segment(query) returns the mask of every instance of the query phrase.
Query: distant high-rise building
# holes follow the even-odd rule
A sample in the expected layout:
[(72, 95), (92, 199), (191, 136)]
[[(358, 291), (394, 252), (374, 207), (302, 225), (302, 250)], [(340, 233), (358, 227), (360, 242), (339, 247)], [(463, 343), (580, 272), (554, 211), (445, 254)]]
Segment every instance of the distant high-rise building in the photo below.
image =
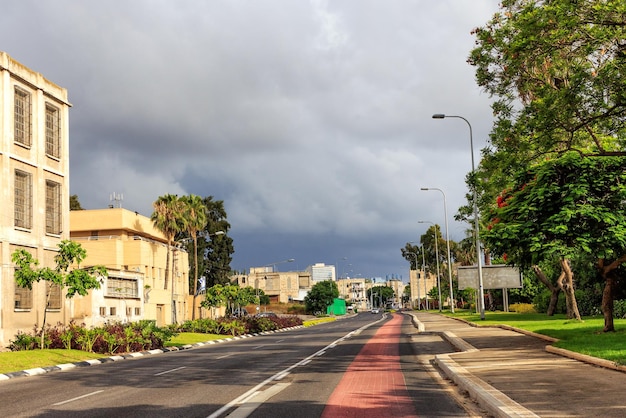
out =
[(312, 281), (315, 282), (327, 280), (336, 281), (335, 266), (331, 265), (326, 265), (323, 263), (317, 263), (313, 265), (308, 267), (307, 267), (306, 271), (310, 273)]

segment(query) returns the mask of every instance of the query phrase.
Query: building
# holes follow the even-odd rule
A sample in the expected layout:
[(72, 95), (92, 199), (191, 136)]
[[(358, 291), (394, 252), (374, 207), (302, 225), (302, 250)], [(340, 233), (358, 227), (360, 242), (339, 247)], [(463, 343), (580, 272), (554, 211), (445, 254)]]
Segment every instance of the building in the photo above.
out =
[(266, 267), (251, 267), (249, 275), (236, 275), (232, 277), (232, 281), (243, 287), (249, 286), (255, 289), (258, 289), (268, 296), (272, 302), (286, 303), (303, 300), (304, 296), (312, 286), (310, 273), (301, 271), (278, 272), (272, 267), (264, 266)]
[(88, 325), (98, 325), (108, 321), (135, 321), (141, 319), (156, 320), (158, 326), (184, 321), (191, 318), (192, 297), (189, 293), (189, 263), (187, 251), (180, 246), (172, 245), (171, 251), (173, 286), (169, 279), (166, 287), (165, 276), (167, 253), (167, 241), (163, 234), (154, 227), (150, 219), (135, 212), (120, 208), (70, 211), (71, 239), (80, 243), (88, 251), (83, 267), (102, 265), (107, 268), (108, 276), (100, 290), (90, 290), (90, 296), (73, 300), (72, 318)]
[[(437, 283), (436, 276), (430, 273), (425, 275), (423, 270), (409, 270), (411, 300), (410, 304), (411, 308), (418, 309), (421, 305), (421, 309), (426, 309), (426, 298), (431, 289), (437, 287)], [(438, 302), (428, 296), (428, 306), (433, 307)]]
[(337, 284), (339, 292), (339, 297), (346, 300), (352, 307), (358, 311), (363, 311), (368, 309), (367, 290), (371, 288), (371, 282), (369, 282), (363, 278), (349, 278), (347, 279), (338, 279)]
[(331, 265), (326, 265), (323, 263), (317, 263), (313, 265), (308, 267), (307, 267), (306, 271), (309, 272), (312, 280), (315, 283), (320, 281), (329, 280), (336, 281), (335, 266)]
[(51, 298), (46, 308), (46, 297), (48, 286), (45, 282), (38, 283), (31, 289), (17, 287), (14, 278), (14, 265), (11, 260), (11, 254), (18, 249), (26, 249), (40, 262), (40, 266), (55, 267), (54, 257), (58, 250), (58, 244), (69, 237), (69, 124), (68, 119), (70, 106), (67, 90), (46, 79), (43, 75), (30, 69), (13, 59), (4, 52), (0, 52), (0, 191), (1, 195), (0, 222), (0, 345), (6, 346), (19, 330), (31, 332), (34, 324), (43, 324), (43, 311), (47, 309), (47, 323), (66, 322), (69, 318), (69, 302), (58, 288), (50, 288)]

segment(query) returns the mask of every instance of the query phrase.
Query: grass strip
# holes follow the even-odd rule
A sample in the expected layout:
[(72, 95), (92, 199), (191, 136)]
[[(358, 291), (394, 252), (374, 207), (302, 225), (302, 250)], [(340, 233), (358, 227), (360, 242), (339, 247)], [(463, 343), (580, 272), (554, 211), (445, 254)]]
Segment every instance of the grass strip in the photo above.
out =
[(485, 312), (485, 319), (481, 320), (478, 313), (463, 311), (458, 311), (453, 314), (445, 311), (444, 315), (463, 319), (481, 326), (491, 326), (503, 324), (559, 339), (553, 346), (615, 362), (617, 364), (626, 365), (626, 319), (614, 319), (615, 332), (603, 332), (604, 322), (603, 317), (587, 317), (580, 321), (567, 319), (565, 315), (556, 315), (549, 317), (544, 314), (533, 313), (499, 312)]

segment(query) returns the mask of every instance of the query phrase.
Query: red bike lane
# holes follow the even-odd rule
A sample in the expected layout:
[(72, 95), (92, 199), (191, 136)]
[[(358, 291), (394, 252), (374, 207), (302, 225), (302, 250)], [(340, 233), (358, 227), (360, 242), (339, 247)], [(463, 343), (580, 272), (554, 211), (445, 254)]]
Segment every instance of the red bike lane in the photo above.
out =
[(350, 365), (337, 386), (329, 398), (321, 417), (325, 418), (348, 417), (418, 417), (408, 392), (400, 365), (399, 344), (403, 319), (401, 315), (393, 314), (392, 318), (379, 328), (375, 334), (365, 345)]

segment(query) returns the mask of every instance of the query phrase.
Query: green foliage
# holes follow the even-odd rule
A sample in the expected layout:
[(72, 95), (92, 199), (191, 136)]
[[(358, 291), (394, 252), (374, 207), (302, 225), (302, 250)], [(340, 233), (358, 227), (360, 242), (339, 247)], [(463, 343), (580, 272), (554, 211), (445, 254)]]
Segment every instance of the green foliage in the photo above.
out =
[[(50, 284), (54, 284), (65, 289), (67, 298), (71, 298), (77, 294), (83, 296), (87, 295), (90, 289), (98, 289), (100, 285), (100, 277), (107, 277), (107, 269), (102, 266), (94, 266), (89, 268), (81, 269), (80, 264), (86, 257), (87, 253), (78, 242), (63, 239), (58, 246), (59, 250), (55, 256), (56, 268), (45, 267), (39, 268), (39, 262), (27, 251), (23, 249), (16, 250), (12, 255), (12, 260), (17, 266), (14, 275), (17, 285), (31, 289), (35, 282), (44, 281)], [(43, 321), (41, 329), (41, 349), (45, 344), (46, 316), (50, 293), (48, 293), (45, 300)], [(70, 269), (72, 265), (77, 265), (75, 269)]]
[(320, 313), (325, 314), (328, 306), (332, 305), (335, 298), (339, 296), (338, 288), (336, 282), (330, 280), (326, 280), (315, 284), (308, 293), (305, 298), (306, 311), (310, 313)]
[(529, 303), (514, 303), (509, 306), (509, 310), (512, 312), (525, 313), (536, 313), (535, 306)]
[(626, 300), (616, 300), (618, 301), (614, 301), (614, 316), (615, 318), (626, 319)]
[(37, 348), (38, 342), (38, 337), (19, 331), (14, 340), (10, 340), (9, 348), (11, 351), (15, 351), (32, 350)]

